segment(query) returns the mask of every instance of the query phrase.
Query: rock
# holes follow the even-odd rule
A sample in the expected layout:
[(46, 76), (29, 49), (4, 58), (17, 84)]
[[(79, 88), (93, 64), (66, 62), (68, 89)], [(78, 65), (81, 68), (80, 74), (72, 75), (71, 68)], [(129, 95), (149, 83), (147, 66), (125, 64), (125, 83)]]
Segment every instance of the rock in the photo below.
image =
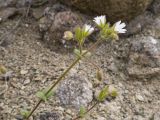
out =
[(131, 46), (129, 56), (129, 60), (127, 68), (129, 75), (133, 77), (148, 78), (148, 77), (159, 76), (160, 70), (160, 40), (158, 39), (156, 39), (150, 36), (145, 36), (147, 37), (138, 37), (131, 41)]
[[(0, 3), (0, 8), (7, 7), (15, 7), (18, 6), (16, 7), (25, 6), (27, 4), (32, 2), (32, 0), (1, 0)], [(36, 0), (36, 1), (37, 1), (38, 0)]]
[(24, 85), (27, 85), (31, 82), (30, 79), (26, 79), (25, 81), (24, 79)]
[(60, 120), (60, 115), (56, 113), (51, 113), (47, 112), (42, 114), (41, 114), (38, 120)]
[(82, 106), (86, 107), (88, 104), (89, 103), (92, 101), (93, 97), (92, 89), (92, 85), (85, 76), (81, 74), (82, 75), (76, 75), (77, 73), (73, 75), (68, 77), (67, 79), (63, 81), (58, 89), (57, 94), (60, 100), (61, 104), (62, 104), (67, 107), (73, 107), (75, 109), (80, 110), (78, 109)]
[(18, 0), (1, 0), (0, 3), (0, 8), (5, 7), (12, 6), (12, 7), (16, 5), (16, 1)]
[(66, 9), (62, 7), (64, 6), (58, 5), (60, 6), (56, 5), (50, 8), (47, 8), (47, 9), (45, 13), (45, 17), (41, 18), (39, 23), (40, 31), (41, 31), (43, 35), (43, 39), (47, 45), (52, 46), (52, 49), (55, 44), (55, 43), (59, 43), (64, 44), (64, 38), (63, 40), (64, 32), (67, 31), (74, 31), (75, 27), (83, 25), (82, 24), (83, 19), (82, 15), (79, 14), (71, 11), (72, 10), (64, 10)]
[(24, 75), (28, 73), (28, 70), (21, 70), (20, 73), (22, 75)]
[(155, 113), (154, 112), (153, 120), (160, 120), (160, 110), (158, 111)]
[(148, 6), (149, 5), (150, 5), (153, 0), (119, 0), (75, 0), (60, 0), (61, 2), (70, 6), (73, 6), (86, 13), (90, 13), (99, 14), (99, 15), (103, 14), (107, 15), (107, 19), (110, 21), (114, 22), (118, 20), (127, 20), (127, 21), (132, 19), (136, 16), (144, 12)]
[(136, 94), (136, 99), (142, 102), (144, 102), (144, 97), (143, 99), (142, 95), (138, 94)]
[(151, 25), (149, 25), (144, 29), (144, 33), (145, 33), (149, 35), (153, 36), (158, 39), (159, 37), (160, 39), (160, 16), (158, 15), (159, 16), (154, 17), (152, 22), (149, 24)]
[(160, 1), (158, 0), (154, 0), (154, 1), (151, 6), (151, 11), (156, 14), (160, 14)]
[(127, 35), (126, 33), (127, 36), (135, 34), (141, 32), (146, 26), (151, 24), (152, 22), (153, 24), (153, 20), (154, 21), (152, 16), (153, 16), (151, 12), (146, 11), (145, 13), (138, 16), (131, 20), (127, 26)]
[(5, 9), (0, 9), (0, 18), (1, 20), (0, 21), (4, 21), (10, 17), (16, 14), (17, 10), (16, 8), (3, 8)]

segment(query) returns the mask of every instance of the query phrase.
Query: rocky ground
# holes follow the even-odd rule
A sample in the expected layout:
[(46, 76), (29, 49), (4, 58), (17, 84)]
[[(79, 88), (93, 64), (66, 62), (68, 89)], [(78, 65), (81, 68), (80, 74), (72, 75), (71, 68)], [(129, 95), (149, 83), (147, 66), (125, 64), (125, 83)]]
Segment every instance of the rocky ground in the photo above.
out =
[[(63, 11), (56, 10), (56, 16), (54, 10), (48, 8), (46, 11), (46, 5), (39, 8), (34, 8), (32, 14), (27, 17), (26, 19), (21, 21), (19, 26), (12, 32), (8, 34), (7, 33), (12, 30), (19, 21), (19, 20), (22, 15), (20, 11), (13, 9), (8, 13), (9, 19), (4, 12), (0, 12), (4, 17), (0, 23), (0, 37), (3, 42), (0, 42), (0, 64), (6, 67), (8, 72), (4, 75), (11, 79), (6, 79), (0, 78), (0, 120), (16, 120), (20, 119), (19, 113), (21, 109), (29, 109), (33, 107), (38, 100), (34, 93), (49, 85), (58, 78), (63, 71), (68, 67), (75, 57), (72, 48), (66, 48), (66, 44), (58, 43), (49, 44), (45, 36), (50, 36), (51, 33), (62, 32), (57, 30), (66, 23), (62, 20), (61, 16), (68, 15), (67, 20), (73, 18), (71, 23), (74, 27), (77, 23), (73, 22), (76, 18), (73, 13), (69, 13), (67, 8)], [(87, 116), (86, 120), (160, 120), (160, 14), (151, 15), (151, 20), (152, 22), (137, 34), (129, 34), (129, 37), (123, 37), (119, 40), (113, 43), (111, 42), (106, 42), (101, 44), (90, 59), (93, 61), (103, 69), (105, 78), (103, 85), (113, 85), (118, 91), (118, 97), (112, 100), (108, 99), (103, 103), (98, 106)], [(78, 113), (78, 109), (81, 105), (86, 106), (93, 101), (95, 92), (102, 86), (98, 86), (98, 82), (95, 78), (96, 69), (85, 60), (74, 67), (74, 68), (60, 85), (55, 94), (47, 103), (41, 104), (39, 108), (31, 119), (38, 120), (69, 120)], [(57, 22), (54, 21), (57, 20), (61, 22), (60, 26), (54, 26)], [(89, 41), (86, 46), (92, 45), (94, 41)], [(46, 16), (42, 17), (42, 11), (46, 12)], [(50, 22), (55, 23), (51, 28)], [(52, 22), (53, 15), (56, 19)], [(58, 34), (56, 38), (60, 38)], [(54, 35), (49, 38), (54, 38)]]

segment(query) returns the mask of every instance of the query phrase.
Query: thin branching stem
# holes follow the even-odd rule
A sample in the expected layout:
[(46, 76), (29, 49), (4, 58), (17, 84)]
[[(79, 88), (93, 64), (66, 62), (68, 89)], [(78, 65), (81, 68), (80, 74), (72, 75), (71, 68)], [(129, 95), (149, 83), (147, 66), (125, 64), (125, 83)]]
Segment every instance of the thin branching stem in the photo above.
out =
[[(96, 47), (101, 41), (102, 40), (98, 40), (97, 42), (92, 45), (89, 49), (80, 56), (78, 57), (77, 58), (64, 72), (56, 81), (57, 82), (53, 82), (52, 85), (45, 94), (46, 95), (51, 92), (56, 85), (62, 80), (63, 80), (63, 79), (67, 74), (80, 60), (89, 52), (96, 48)], [(34, 112), (39, 106), (43, 101), (42, 99), (40, 100), (39, 100), (37, 104), (35, 106), (31, 111), (26, 119), (27, 120), (31, 117)]]

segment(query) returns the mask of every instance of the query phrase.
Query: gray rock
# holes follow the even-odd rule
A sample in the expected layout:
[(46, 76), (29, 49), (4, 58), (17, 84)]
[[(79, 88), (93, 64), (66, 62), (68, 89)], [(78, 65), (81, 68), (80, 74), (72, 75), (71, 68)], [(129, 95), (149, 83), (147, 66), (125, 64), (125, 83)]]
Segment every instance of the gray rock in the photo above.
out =
[(153, 117), (153, 120), (160, 120), (160, 111), (159, 111), (155, 113)]
[(40, 116), (38, 120), (60, 120), (60, 115), (57, 113), (53, 113), (45, 112), (47, 113), (42, 113)]
[(159, 77), (160, 69), (160, 40), (158, 39), (156, 39), (150, 36), (146, 36), (148, 37), (133, 38), (135, 39), (131, 42), (131, 47), (129, 55), (129, 61), (127, 69), (129, 74), (130, 75), (136, 77), (149, 77), (158, 75)]
[(18, 0), (1, 0), (0, 3), (0, 8), (5, 7), (12, 6), (12, 7), (16, 5), (17, 1)]
[(144, 30), (144, 32), (152, 36), (154, 36), (154, 37), (159, 39), (160, 37), (160, 17), (158, 14), (155, 18), (154, 16), (154, 20), (150, 23), (151, 24), (147, 26)]
[(98, 13), (99, 15), (104, 14), (108, 16), (107, 19), (110, 21), (114, 21), (114, 22), (121, 19), (122, 20), (130, 20), (134, 18), (136, 16), (144, 12), (148, 6), (153, 0), (120, 0), (75, 0), (60, 0), (61, 2), (71, 6), (73, 6), (77, 8), (86, 13), (93, 13), (97, 14)]
[(3, 8), (5, 9), (0, 9), (0, 20), (1, 18), (0, 22), (3, 21), (4, 21), (8, 18), (16, 14), (17, 10), (16, 8)]
[(154, 19), (153, 18), (153, 14), (151, 12), (147, 11), (145, 12), (143, 12), (145, 13), (138, 16), (131, 20), (127, 26), (127, 34), (128, 36), (131, 35), (141, 32), (146, 26), (151, 24), (152, 22), (153, 24)]
[[(21, 5), (21, 7), (26, 5), (27, 4), (32, 2), (32, 0), (1, 0), (0, 3), (0, 8), (5, 7), (17, 7), (15, 6), (20, 7)], [(37, 1), (38, 0), (36, 0), (36, 1)]]
[(87, 104), (91, 102), (93, 98), (92, 85), (88, 80), (83, 74), (79, 75), (75, 75), (77, 74), (74, 75), (69, 77), (63, 81), (58, 89), (57, 94), (60, 100), (61, 104), (67, 107), (71, 107), (75, 109), (80, 110), (78, 109), (82, 106), (87, 106)]
[(53, 47), (55, 44), (56, 43), (63, 43), (64, 41), (66, 42), (63, 38), (65, 30), (66, 31), (74, 31), (75, 27), (80, 26), (82, 25), (83, 17), (83, 16), (77, 13), (70, 11), (72, 10), (67, 9), (64, 7), (60, 5), (53, 5), (55, 6), (46, 8), (45, 13), (45, 17), (41, 18), (39, 22), (39, 26), (40, 30), (43, 35), (43, 39), (48, 45)]
[(154, 1), (151, 6), (151, 8), (152, 12), (156, 14), (160, 14), (160, 0), (154, 0)]

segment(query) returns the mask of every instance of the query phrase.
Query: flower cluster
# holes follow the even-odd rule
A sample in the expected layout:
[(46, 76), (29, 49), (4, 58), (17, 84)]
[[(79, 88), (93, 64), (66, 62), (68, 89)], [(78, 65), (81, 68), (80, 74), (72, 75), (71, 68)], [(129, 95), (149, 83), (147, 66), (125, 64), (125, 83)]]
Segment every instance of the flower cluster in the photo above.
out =
[(99, 17), (95, 17), (93, 21), (94, 21), (101, 30), (100, 32), (101, 38), (107, 39), (105, 38), (109, 39), (108, 38), (114, 39), (118, 39), (118, 33), (126, 33), (127, 30), (125, 28), (126, 24), (125, 23), (121, 23), (121, 21), (116, 22), (112, 27), (111, 25), (111, 28), (109, 23), (106, 23), (106, 17), (104, 16), (97, 16)]
[[(127, 25), (125, 23), (121, 23), (121, 21), (119, 21), (115, 23), (114, 27), (114, 31), (118, 33), (125, 33), (126, 31), (125, 26)], [(95, 17), (93, 21), (97, 24), (97, 26), (103, 29), (106, 25), (106, 17), (104, 16), (97, 16), (99, 17)]]
[[(111, 25), (108, 23), (107, 24), (106, 16), (102, 15), (104, 16), (98, 16), (93, 19), (93, 20), (101, 31), (100, 32), (101, 37), (106, 39), (107, 38), (118, 39), (118, 34), (121, 33), (126, 33), (127, 30), (125, 29), (126, 25), (126, 24), (121, 22), (121, 21), (116, 22), (113, 26), (109, 26)], [(90, 25), (86, 24), (81, 28), (80, 27), (76, 28), (75, 33), (75, 39), (82, 44), (84, 43), (85, 38), (89, 36), (92, 32), (93, 34), (94, 29), (95, 28)], [(67, 30), (64, 34), (63, 38), (67, 40), (73, 39), (74, 36), (73, 36), (72, 32), (68, 31)]]

